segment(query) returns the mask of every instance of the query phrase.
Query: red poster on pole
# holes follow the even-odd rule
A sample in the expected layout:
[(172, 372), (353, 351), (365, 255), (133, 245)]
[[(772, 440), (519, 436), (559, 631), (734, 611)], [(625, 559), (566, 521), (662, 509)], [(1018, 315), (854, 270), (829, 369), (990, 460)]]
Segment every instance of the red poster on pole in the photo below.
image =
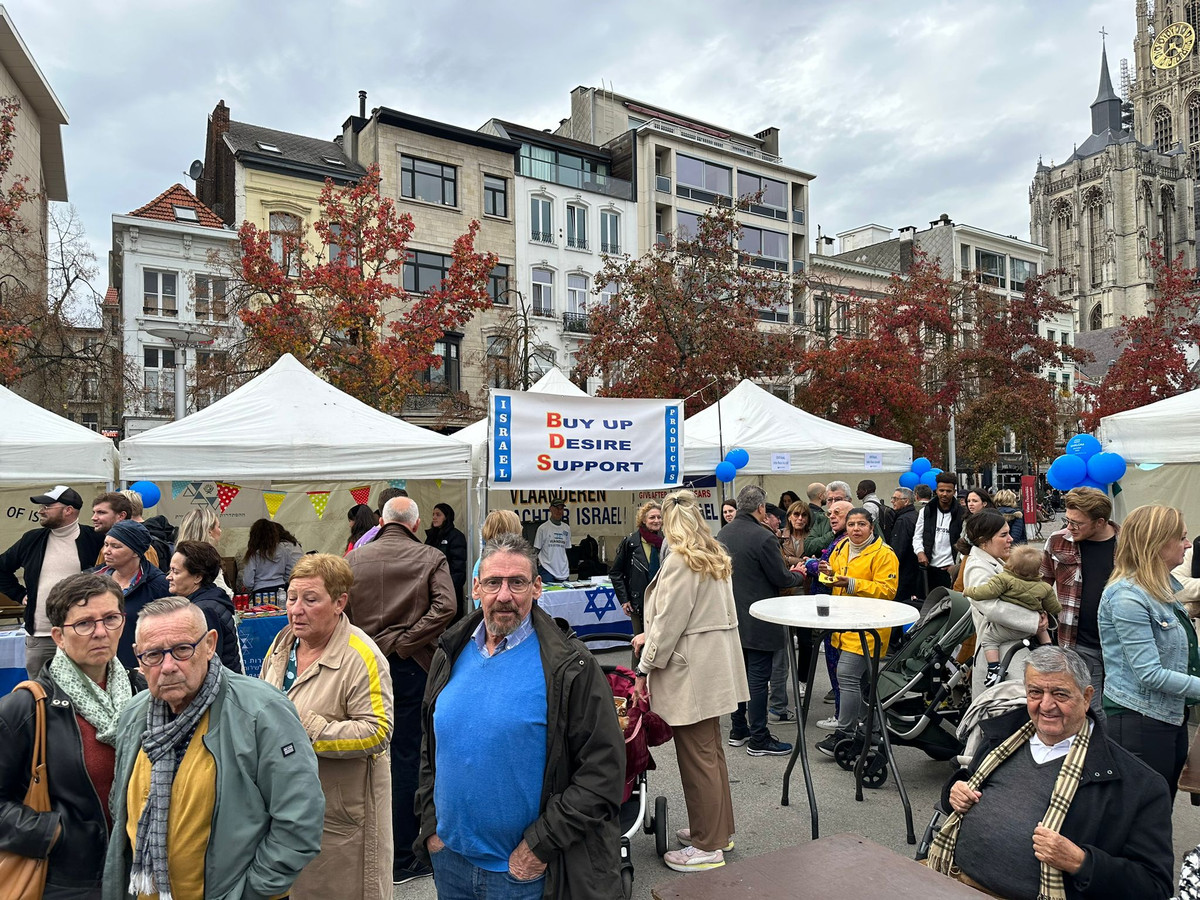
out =
[(1021, 480), (1021, 502), (1024, 520), (1027, 525), (1035, 525), (1037, 521), (1037, 513), (1038, 507), (1036, 489), (1036, 477), (1031, 475), (1022, 475)]

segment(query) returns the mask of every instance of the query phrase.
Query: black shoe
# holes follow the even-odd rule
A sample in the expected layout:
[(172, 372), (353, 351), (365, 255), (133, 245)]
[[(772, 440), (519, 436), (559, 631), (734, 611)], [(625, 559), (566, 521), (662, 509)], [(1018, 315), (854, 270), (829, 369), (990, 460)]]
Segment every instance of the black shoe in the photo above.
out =
[(778, 740), (772, 735), (768, 735), (768, 739), (764, 742), (760, 743), (752, 741), (746, 749), (748, 755), (757, 757), (766, 756), (786, 756), (792, 752), (792, 744)]
[(787, 709), (783, 709), (778, 711), (770, 711), (770, 717), (775, 723), (794, 721), (794, 717), (791, 711)]
[(831, 758), (835, 757), (835, 747), (842, 741), (853, 736), (843, 730), (838, 730), (827, 736), (817, 743), (814, 747), (821, 753)]
[(835, 697), (832, 689), (826, 693), (826, 694), (823, 698), (823, 702), (827, 704), (833, 704), (835, 701)]
[(423, 878), (430, 877), (434, 874), (431, 867), (419, 862), (415, 862), (412, 867), (398, 870), (393, 874), (393, 886), (400, 885)]
[(735, 729), (731, 729), (728, 740), (729, 746), (739, 747), (746, 744), (750, 737), (749, 731), (740, 731)]

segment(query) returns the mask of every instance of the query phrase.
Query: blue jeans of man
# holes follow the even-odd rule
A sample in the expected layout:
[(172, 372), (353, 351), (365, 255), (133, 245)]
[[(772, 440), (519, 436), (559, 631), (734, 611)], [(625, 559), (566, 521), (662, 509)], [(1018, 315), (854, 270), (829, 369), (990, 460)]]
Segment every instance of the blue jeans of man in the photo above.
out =
[(766, 742), (770, 736), (767, 726), (767, 712), (768, 684), (771, 673), (774, 655), (773, 651), (743, 648), (742, 652), (746, 668), (749, 691), (749, 703), (741, 702), (731, 716), (733, 731), (745, 733), (748, 729), (751, 741), (755, 743)]
[(419, 833), (419, 823), (414, 811), (414, 801), (419, 779), (421, 737), (422, 733), (421, 706), (427, 679), (426, 671), (415, 661), (391, 654), (387, 656), (394, 693), (394, 728), (390, 745), (390, 762), (392, 786), (393, 847), (393, 877), (399, 877), (403, 871), (417, 866), (412, 846)]
[(431, 856), (436, 892), (439, 900), (537, 900), (543, 896), (546, 873), (534, 879), (527, 881), (518, 880), (508, 872), (493, 872), (478, 867), (465, 857), (446, 847)]

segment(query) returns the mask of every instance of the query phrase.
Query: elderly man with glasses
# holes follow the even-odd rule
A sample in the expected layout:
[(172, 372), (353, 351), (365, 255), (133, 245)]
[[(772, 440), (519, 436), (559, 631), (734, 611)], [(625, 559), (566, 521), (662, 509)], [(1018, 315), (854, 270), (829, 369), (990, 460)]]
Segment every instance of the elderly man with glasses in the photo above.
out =
[(110, 795), (112, 827), (104, 873), (105, 900), (148, 895), (184, 897), (273, 897), (286, 895), (299, 873), (320, 852), (325, 803), (313, 747), (291, 701), (273, 685), (225, 670), (215, 653), (217, 632), (209, 630), (202, 610), (186, 598), (173, 596), (152, 601), (143, 608), (136, 624), (135, 652), (149, 689), (130, 701), (119, 721), (113, 789)]
[(1103, 665), (1097, 618), (1100, 597), (1112, 571), (1119, 526), (1111, 521), (1112, 505), (1108, 497), (1097, 488), (1079, 487), (1068, 492), (1064, 498), (1066, 509), (1061, 529), (1051, 534), (1045, 544), (1040, 572), (1042, 579), (1055, 587), (1062, 609), (1058, 630), (1058, 645), (1076, 650), (1088, 665), (1094, 690), (1092, 708), (1097, 717), (1103, 718), (1100, 702), (1103, 686)]
[(415, 850), (430, 859), (440, 900), (461, 900), (478, 896), (519, 900), (545, 897), (610, 900), (620, 897), (618, 811), (624, 788), (625, 748), (607, 679), (589, 652), (535, 604), (542, 591), (532, 547), (518, 535), (501, 534), (485, 545), (473, 590), (483, 606), (445, 634), (432, 663), (424, 705), (420, 787), (416, 799), (421, 832)]

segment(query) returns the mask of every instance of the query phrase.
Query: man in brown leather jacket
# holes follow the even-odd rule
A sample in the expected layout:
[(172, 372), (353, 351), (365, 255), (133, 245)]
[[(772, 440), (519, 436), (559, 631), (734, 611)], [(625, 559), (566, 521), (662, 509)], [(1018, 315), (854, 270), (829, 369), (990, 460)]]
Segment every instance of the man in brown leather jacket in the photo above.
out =
[(409, 497), (397, 497), (388, 501), (383, 510), (383, 525), (374, 540), (346, 556), (354, 577), (346, 609), (350, 621), (371, 636), (388, 660), (394, 693), (394, 726), (390, 748), (394, 845), (393, 878), (395, 885), (432, 874), (430, 868), (413, 857), (412, 844), (418, 834), (418, 822), (413, 811), (419, 771), (421, 735), (421, 703), (425, 690), (428, 670), (438, 640), (455, 615), (456, 595), (445, 554), (435, 547), (426, 545), (415, 536), (420, 524), (418, 504)]

